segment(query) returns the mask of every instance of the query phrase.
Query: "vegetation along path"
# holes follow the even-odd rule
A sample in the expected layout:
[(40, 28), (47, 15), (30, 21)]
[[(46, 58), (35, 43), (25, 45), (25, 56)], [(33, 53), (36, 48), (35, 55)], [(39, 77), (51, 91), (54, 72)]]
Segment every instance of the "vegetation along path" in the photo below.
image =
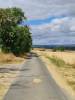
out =
[(67, 93), (64, 92), (56, 83), (53, 79), (52, 77), (46, 68), (46, 67), (43, 63), (38, 57), (36, 54), (31, 54), (31, 56), (24, 65), (21, 70), (21, 72), (16, 81), (14, 82), (5, 96), (4, 100), (72, 100)]

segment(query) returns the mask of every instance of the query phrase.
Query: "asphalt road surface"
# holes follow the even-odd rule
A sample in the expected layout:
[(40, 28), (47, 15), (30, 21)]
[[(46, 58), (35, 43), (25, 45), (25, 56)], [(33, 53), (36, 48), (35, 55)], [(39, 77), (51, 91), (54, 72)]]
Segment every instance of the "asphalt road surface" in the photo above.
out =
[(34, 54), (32, 54), (32, 58), (31, 56), (24, 65), (21, 70), (21, 72), (17, 79), (16, 80), (11, 86), (9, 90), (6, 95), (5, 94), (4, 100), (72, 100), (68, 94), (62, 91), (62, 90), (56, 83), (48, 71), (46, 67), (40, 59)]

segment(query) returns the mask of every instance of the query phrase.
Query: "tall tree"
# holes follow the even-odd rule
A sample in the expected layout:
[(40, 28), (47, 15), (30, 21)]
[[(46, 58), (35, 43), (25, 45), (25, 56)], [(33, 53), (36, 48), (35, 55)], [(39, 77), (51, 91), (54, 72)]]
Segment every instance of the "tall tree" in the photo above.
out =
[(24, 53), (26, 50), (26, 52), (30, 50), (32, 43), (31, 34), (29, 30), (29, 27), (27, 26), (23, 27), (18, 25), (23, 19), (27, 19), (24, 15), (24, 14), (20, 8), (8, 8), (6, 9), (0, 9), (0, 37), (2, 48), (2, 50), (15, 53), (16, 54)]

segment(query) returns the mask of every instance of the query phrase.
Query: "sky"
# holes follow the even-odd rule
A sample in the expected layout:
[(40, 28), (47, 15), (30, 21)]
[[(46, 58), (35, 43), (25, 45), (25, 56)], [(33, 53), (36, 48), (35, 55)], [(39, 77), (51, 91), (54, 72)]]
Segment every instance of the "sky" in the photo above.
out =
[(39, 45), (46, 45), (61, 44), (59, 45), (63, 44), (67, 45), (68, 44), (75, 44), (75, 0), (0, 0), (0, 6), (1, 8), (12, 7), (14, 6), (22, 8), (25, 13), (25, 15), (26, 15), (28, 19), (27, 21), (23, 21), (22, 24), (23, 25), (27, 25), (25, 24), (29, 25), (30, 28), (32, 33), (33, 44), (37, 45), (41, 44)]

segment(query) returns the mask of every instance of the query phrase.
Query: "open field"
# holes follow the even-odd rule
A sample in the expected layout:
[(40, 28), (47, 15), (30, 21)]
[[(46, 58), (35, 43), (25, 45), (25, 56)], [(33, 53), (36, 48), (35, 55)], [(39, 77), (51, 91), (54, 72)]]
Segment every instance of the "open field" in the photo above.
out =
[(43, 59), (44, 57), (44, 62), (49, 64), (47, 65), (50, 66), (50, 70), (52, 71), (51, 68), (54, 69), (51, 67), (54, 67), (56, 71), (54, 74), (57, 72), (59, 72), (58, 75), (60, 75), (55, 78), (58, 78), (59, 76), (63, 76), (62, 77), (74, 91), (75, 93), (75, 52), (73, 51), (74, 52), (70, 51), (72, 52), (68, 51), (62, 52), (57, 51), (59, 52), (54, 52), (47, 50), (42, 51), (44, 50), (40, 51), (41, 50), (33, 50), (36, 52), (41, 56), (42, 56)]
[(17, 57), (12, 54), (5, 54), (0, 52), (0, 100), (3, 100), (4, 95), (6, 94), (12, 83), (16, 78), (18, 75), (20, 71), (20, 67), (21, 69), (23, 62), (24, 64), (25, 59), (20, 57)]

